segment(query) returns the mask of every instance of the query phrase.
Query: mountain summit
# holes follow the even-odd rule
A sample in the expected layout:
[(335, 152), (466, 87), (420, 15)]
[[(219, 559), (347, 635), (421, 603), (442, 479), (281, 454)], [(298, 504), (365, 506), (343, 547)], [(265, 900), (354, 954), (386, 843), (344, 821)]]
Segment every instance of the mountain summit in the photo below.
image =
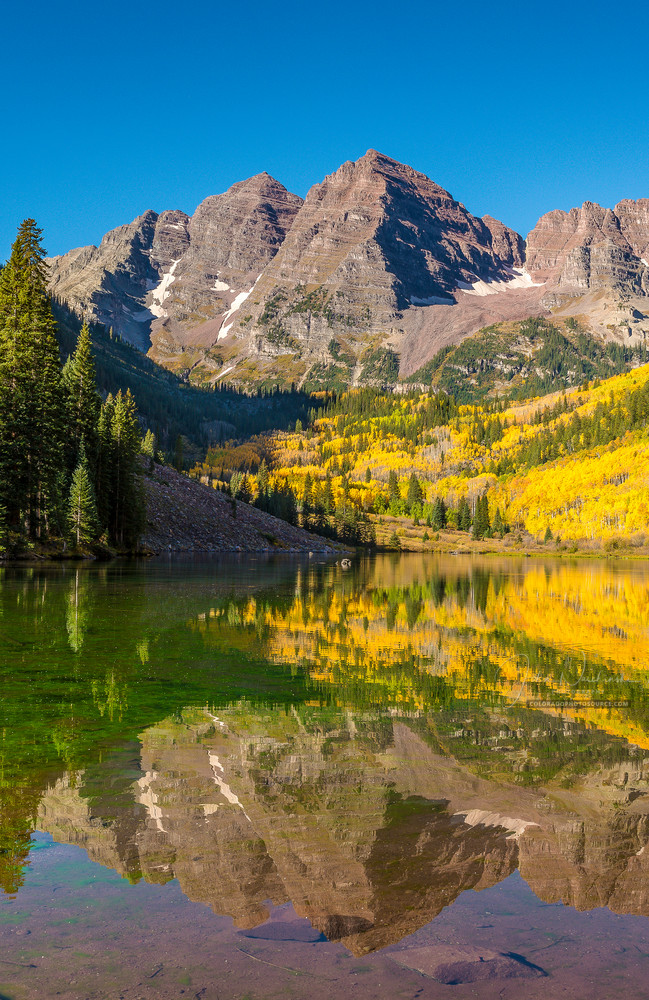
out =
[(233, 185), (226, 193), (205, 198), (190, 218), (180, 211), (150, 212), (106, 235), (99, 247), (80, 248), (52, 260), (51, 290), (81, 314), (107, 325), (168, 367), (203, 383), (227, 378), (241, 385), (299, 382), (314, 388), (393, 378), (399, 356), (402, 374), (412, 372), (447, 344), (454, 344), (492, 322), (522, 319), (556, 310), (562, 315), (578, 315), (604, 337), (643, 338), (649, 330), (643, 302), (649, 294), (649, 200), (620, 202), (613, 212), (588, 202), (578, 209), (551, 212), (541, 218), (525, 243), (522, 237), (491, 216), (477, 217), (425, 175), (371, 148), (360, 160), (347, 162), (311, 189), (303, 202), (265, 172)]

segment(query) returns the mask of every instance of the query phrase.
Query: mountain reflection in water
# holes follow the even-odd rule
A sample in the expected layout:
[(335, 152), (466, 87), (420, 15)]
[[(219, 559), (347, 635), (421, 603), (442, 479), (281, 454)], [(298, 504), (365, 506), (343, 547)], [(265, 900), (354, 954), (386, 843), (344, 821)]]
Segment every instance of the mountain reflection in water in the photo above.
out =
[(606, 906), (618, 913), (649, 915), (649, 702), (645, 673), (649, 660), (649, 572), (640, 566), (484, 561), (414, 556), (369, 558), (345, 573), (339, 566), (258, 561), (2, 571), (0, 610), (6, 656), (1, 667), (0, 877), (6, 894), (19, 894), (34, 828), (50, 833), (57, 842), (83, 846), (90, 858), (136, 882), (163, 883), (177, 879), (185, 895), (250, 930), (267, 920), (270, 906), (288, 903), (318, 931), (360, 956), (395, 943), (432, 920), (464, 890), (492, 887), (517, 870), (540, 899), (585, 909)]

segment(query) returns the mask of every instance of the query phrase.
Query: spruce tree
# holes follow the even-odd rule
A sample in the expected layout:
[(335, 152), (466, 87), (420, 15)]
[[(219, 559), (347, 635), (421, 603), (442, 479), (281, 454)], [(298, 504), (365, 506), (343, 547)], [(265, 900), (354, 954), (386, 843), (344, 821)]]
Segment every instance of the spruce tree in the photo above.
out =
[(322, 530), (325, 524), (325, 517), (323, 497), (323, 488), (320, 481), (316, 480), (313, 488), (312, 501), (311, 530), (318, 532)]
[(269, 476), (268, 467), (265, 459), (263, 459), (259, 467), (257, 478), (257, 506), (262, 506), (268, 492), (269, 486)]
[(131, 548), (135, 545), (144, 526), (145, 512), (141, 465), (139, 457), (141, 439), (134, 401), (129, 389), (124, 396), (121, 391), (115, 397), (110, 429), (110, 436), (112, 447), (112, 464), (111, 477), (112, 507), (110, 519), (110, 527), (112, 538), (119, 546)]
[(423, 491), (416, 475), (413, 471), (409, 479), (406, 499), (408, 512), (412, 511), (412, 506), (423, 499)]
[(99, 526), (93, 486), (83, 440), (80, 448), (79, 461), (73, 473), (69, 496), (68, 513), (68, 521), (73, 539), (77, 547), (82, 544), (88, 544), (96, 538)]
[(469, 505), (465, 497), (463, 497), (460, 501), (458, 508), (458, 528), (463, 531), (470, 531), (472, 523), (471, 513)]
[(302, 511), (302, 526), (309, 530), (311, 523), (311, 519), (313, 511), (313, 481), (310, 473), (307, 473), (304, 480), (303, 488), (302, 503), (301, 507)]
[(115, 404), (114, 397), (110, 393), (102, 405), (99, 417), (97, 433), (97, 455), (95, 475), (96, 495), (99, 518), (102, 528), (110, 529), (112, 522), (111, 518), (113, 507), (115, 450), (111, 430)]
[(232, 473), (229, 483), (229, 491), (231, 496), (238, 499), (243, 482), (243, 473), (238, 470)]
[(328, 471), (325, 481), (323, 492), (323, 503), (325, 515), (328, 517), (333, 513), (335, 506), (335, 500), (334, 496), (331, 476)]
[(242, 502), (249, 504), (252, 500), (252, 490), (250, 484), (249, 478), (247, 473), (244, 473), (242, 477), (240, 488), (238, 494), (238, 499)]
[(9, 524), (17, 530), (24, 529), (31, 538), (41, 538), (57, 520), (59, 497), (58, 483), (63, 442), (63, 417), (60, 355), (54, 331), (55, 327), (46, 285), (45, 252), (41, 244), (41, 232), (32, 218), (21, 223), (9, 260), (0, 275), (0, 500), (6, 507)]
[(446, 526), (446, 505), (441, 497), (437, 497), (434, 504), (431, 520), (431, 526), (434, 530), (438, 531)]
[[(152, 472), (154, 468), (155, 458), (157, 449), (156, 444), (156, 439), (154, 433), (148, 428), (141, 446), (141, 453), (148, 458), (148, 467), (150, 472)], [(209, 484), (211, 487), (213, 480), (212, 471), (210, 468), (209, 477)]]
[(156, 442), (154, 433), (149, 429), (147, 429), (141, 448), (142, 454), (152, 459), (155, 457), (156, 447)]
[(489, 516), (488, 500), (486, 494), (482, 494), (478, 499), (476, 505), (476, 511), (473, 526), (472, 537), (479, 540), (491, 536), (491, 528)]
[(63, 373), (63, 383), (67, 398), (68, 431), (66, 444), (72, 456), (72, 460), (76, 461), (83, 440), (86, 454), (91, 466), (94, 467), (97, 455), (97, 443), (98, 424), (101, 404), (96, 385), (96, 372), (88, 324), (84, 323), (79, 334), (76, 348), (66, 364)]
[(388, 497), (389, 503), (398, 502), (401, 498), (398, 478), (396, 473), (394, 470), (390, 470), (388, 480)]

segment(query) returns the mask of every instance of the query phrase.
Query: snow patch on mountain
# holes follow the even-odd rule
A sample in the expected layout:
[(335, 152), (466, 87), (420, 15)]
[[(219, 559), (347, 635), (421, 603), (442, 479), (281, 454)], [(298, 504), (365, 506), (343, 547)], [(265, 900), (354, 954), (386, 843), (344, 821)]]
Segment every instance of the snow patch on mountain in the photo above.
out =
[(513, 289), (537, 287), (544, 283), (535, 282), (525, 268), (519, 269), (507, 269), (511, 277), (504, 280), (490, 280), (476, 279), (473, 283), (458, 282), (457, 286), (458, 290), (470, 295), (485, 296)]
[(256, 285), (254, 285), (247, 291), (241, 292), (236, 295), (230, 307), (223, 317), (221, 329), (218, 334), (217, 341), (226, 338), (235, 321), (233, 321), (228, 324), (227, 320), (234, 315), (249, 296)]
[(152, 301), (149, 307), (150, 312), (157, 318), (166, 318), (168, 314), (163, 307), (163, 303), (170, 293), (169, 289), (175, 278), (174, 272), (179, 261), (179, 259), (173, 262), (168, 272), (164, 273), (159, 283), (152, 290)]
[(140, 790), (137, 800), (140, 804), (144, 806), (149, 816), (154, 822), (158, 831), (165, 832), (162, 820), (163, 815), (162, 810), (158, 803), (158, 799), (156, 794), (151, 786), (157, 777), (157, 771), (147, 771), (145, 775), (136, 782)]

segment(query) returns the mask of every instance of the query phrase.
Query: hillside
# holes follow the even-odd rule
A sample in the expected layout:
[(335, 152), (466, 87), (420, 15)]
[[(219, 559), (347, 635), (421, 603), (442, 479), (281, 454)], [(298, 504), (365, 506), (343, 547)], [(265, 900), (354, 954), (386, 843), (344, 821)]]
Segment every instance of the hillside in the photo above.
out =
[(155, 466), (154, 471), (146, 475), (145, 482), (147, 501), (147, 525), (141, 540), (143, 546), (154, 554), (169, 552), (272, 552), (277, 553), (314, 552), (330, 554), (343, 551), (342, 547), (239, 501), (232, 500), (222, 493), (179, 474), (169, 467)]
[(587, 381), (622, 373), (649, 361), (649, 352), (645, 343), (633, 345), (592, 335), (574, 317), (557, 321), (536, 317), (517, 323), (495, 324), (464, 340), (458, 345), (444, 348), (424, 366), (404, 380), (406, 384), (431, 386), (432, 390), (448, 392), (461, 402), (478, 402), (499, 396), (514, 399), (522, 399), (580, 385)]
[[(350, 391), (328, 405), (323, 414), (313, 414), (311, 423), (297, 432), (261, 438), (272, 459), (272, 475), (293, 488), (304, 525), (326, 523), (325, 496), (330, 493), (334, 502), (342, 497), (359, 512), (370, 513), (378, 528), (377, 539), (387, 543), (386, 522), (398, 533), (389, 543), (412, 548), (412, 532), (403, 530), (411, 523), (416, 529), (416, 549), (434, 533), (448, 529), (442, 541), (454, 549), (470, 536), (478, 541), (499, 536), (520, 549), (539, 544), (557, 550), (634, 548), (645, 552), (649, 538), (649, 364), (625, 374), (521, 402), (494, 401), (480, 405), (461, 404), (445, 394), (413, 392), (409, 395), (383, 396), (371, 390)], [(228, 451), (219, 451), (218, 462), (228, 475)], [(195, 473), (208, 474), (210, 470), (203, 464)]]
[[(269, 429), (285, 429), (297, 419), (304, 419), (313, 402), (306, 393), (290, 391), (269, 394), (263, 390), (252, 396), (237, 392), (233, 387), (221, 386), (203, 390), (157, 364), (118, 335), (107, 330), (100, 324), (92, 324), (91, 333), (97, 376), (97, 387), (103, 396), (130, 389), (136, 400), (142, 425), (155, 433), (159, 448), (169, 454), (173, 453), (178, 435), (182, 435), (185, 460), (191, 462), (200, 456), (209, 444)], [(60, 302), (54, 301), (53, 306), (61, 355), (64, 360), (74, 351), (81, 323), (77, 315)]]

